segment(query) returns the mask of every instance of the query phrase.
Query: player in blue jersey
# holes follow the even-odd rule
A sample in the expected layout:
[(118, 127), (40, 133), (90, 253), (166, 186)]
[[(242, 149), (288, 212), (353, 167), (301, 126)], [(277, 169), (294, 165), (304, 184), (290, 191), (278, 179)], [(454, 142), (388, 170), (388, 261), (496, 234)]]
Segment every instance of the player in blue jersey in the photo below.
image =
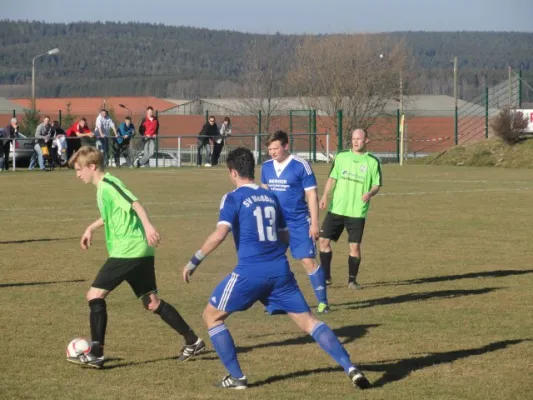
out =
[(261, 174), (261, 186), (272, 191), (279, 200), (290, 234), (290, 248), (293, 258), (300, 260), (308, 275), (318, 301), (317, 313), (326, 313), (330, 310), (327, 299), (326, 282), (324, 271), (316, 262), (315, 240), (319, 237), (319, 204), (317, 192), (317, 184), (315, 176), (309, 164), (304, 160), (289, 153), (288, 148), (288, 134), (280, 130), (269, 136), (267, 142), (269, 154), (272, 158), (263, 164)]
[(237, 359), (235, 344), (231, 335), (225, 324), (225, 320), (234, 312), (247, 310), (257, 301), (262, 302), (270, 313), (287, 313), (300, 329), (310, 334), (325, 352), (337, 361), (343, 368), (354, 385), (362, 389), (369, 387), (370, 383), (351, 361), (348, 354), (331, 329), (313, 316), (290, 269), (285, 253), (288, 234), (285, 221), (277, 198), (271, 192), (260, 187), (254, 183), (254, 170), (255, 160), (249, 149), (238, 148), (228, 153), (227, 162), (230, 178), (236, 189), (224, 196), (221, 202), (219, 221), (215, 230), (208, 238), (183, 269), (183, 280), (188, 283), (199, 264), (224, 241), (230, 231), (232, 230), (238, 256), (238, 263), (234, 270), (220, 282), (211, 295), (203, 314), (213, 346), (229, 374), (217, 386), (221, 388), (246, 389), (248, 384)]

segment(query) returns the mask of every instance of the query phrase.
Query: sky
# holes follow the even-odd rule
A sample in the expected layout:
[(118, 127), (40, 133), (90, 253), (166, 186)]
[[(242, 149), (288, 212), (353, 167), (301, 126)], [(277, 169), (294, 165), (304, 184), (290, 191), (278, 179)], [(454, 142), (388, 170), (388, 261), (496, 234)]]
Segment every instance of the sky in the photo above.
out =
[(36, 20), (49, 22), (102, 21), (140, 22), (159, 23), (175, 26), (189, 26), (257, 33), (365, 33), (400, 31), (512, 31), (533, 32), (533, 0), (316, 0), (151, 0), (131, 0), (127, 1), (109, 0), (70, 1), (66, 0), (19, 0), (15, 1), (1, 0), (0, 19), (21, 20)]

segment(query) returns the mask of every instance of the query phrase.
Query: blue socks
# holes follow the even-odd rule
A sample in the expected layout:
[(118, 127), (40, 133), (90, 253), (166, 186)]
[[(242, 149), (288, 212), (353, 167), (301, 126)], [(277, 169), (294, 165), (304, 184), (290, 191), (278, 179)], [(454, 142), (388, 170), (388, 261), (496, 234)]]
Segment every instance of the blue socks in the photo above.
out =
[(319, 265), (316, 270), (312, 274), (308, 274), (310, 281), (315, 293), (317, 299), (319, 303), (323, 303), (328, 304), (324, 269)]
[(354, 368), (354, 364), (351, 361), (347, 352), (331, 329), (327, 325), (322, 322), (318, 322), (312, 330), (311, 335), (324, 351), (328, 354), (341, 366), (342, 366), (346, 373), (349, 373), (350, 369)]
[(221, 324), (211, 328), (208, 332), (213, 345), (224, 366), (234, 378), (240, 378), (244, 377), (237, 358), (235, 346), (233, 339), (225, 324)]

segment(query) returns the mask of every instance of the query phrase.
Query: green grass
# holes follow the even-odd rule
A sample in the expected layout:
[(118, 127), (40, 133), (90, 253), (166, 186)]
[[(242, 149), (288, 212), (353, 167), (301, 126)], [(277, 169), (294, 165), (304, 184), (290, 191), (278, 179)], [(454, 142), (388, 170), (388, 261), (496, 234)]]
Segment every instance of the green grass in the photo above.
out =
[(507, 145), (501, 140), (497, 138), (487, 140), (483, 140), (453, 147), (440, 153), (436, 153), (426, 157), (411, 160), (407, 163), (417, 165), (436, 165), (459, 166), (475, 166), (479, 167), (494, 166), (509, 168), (533, 168), (533, 140), (528, 138), (512, 146)]
[[(77, 181), (72, 171), (1, 173), (0, 283), (2, 358), (0, 369), (0, 399), (147, 399), (162, 398), (206, 399), (221, 398), (285, 399), (307, 398), (422, 399), (530, 399), (533, 388), (533, 257), (531, 231), (533, 171), (525, 170), (415, 166), (384, 166), (384, 184), (381, 194), (373, 200), (363, 242), (363, 260), (359, 279), (365, 288), (357, 293), (347, 290), (347, 246), (345, 233), (334, 247), (333, 285), (328, 291), (334, 311), (322, 318), (335, 330), (353, 358), (363, 368), (376, 387), (358, 394), (340, 369), (284, 316), (266, 317), (260, 305), (227, 320), (239, 350), (240, 363), (254, 386), (245, 392), (220, 392), (210, 386), (226, 373), (214, 352), (180, 365), (174, 360), (182, 341), (160, 319), (144, 310), (127, 285), (120, 286), (108, 299), (109, 318), (106, 351), (110, 359), (107, 370), (89, 370), (64, 362), (64, 352), (68, 341), (77, 336), (89, 337), (88, 308), (84, 295), (106, 255), (102, 231), (97, 234), (92, 248), (86, 254), (79, 249), (79, 239), (86, 226), (98, 217), (95, 188)], [(184, 169), (172, 170), (121, 170), (116, 173), (145, 203), (163, 237), (155, 262), (161, 297), (175, 306), (210, 345), (201, 315), (212, 289), (235, 264), (234, 244), (229, 240), (203, 263), (190, 286), (180, 281), (181, 268), (216, 224), (220, 196), (232, 189), (224, 169)], [(300, 285), (312, 306), (317, 305), (309, 282), (298, 263), (291, 261)], [(324, 164), (315, 168), (322, 191), (328, 168)]]

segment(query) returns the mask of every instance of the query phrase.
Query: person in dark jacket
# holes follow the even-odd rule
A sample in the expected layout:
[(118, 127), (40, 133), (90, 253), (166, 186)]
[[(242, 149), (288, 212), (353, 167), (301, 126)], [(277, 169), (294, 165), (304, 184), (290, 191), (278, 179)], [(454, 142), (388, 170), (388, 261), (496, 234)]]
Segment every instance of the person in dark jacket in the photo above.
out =
[(19, 136), (19, 129), (18, 122), (17, 118), (12, 118), (9, 125), (6, 126), (3, 133), (2, 143), (3, 163), (3, 170), (9, 170), (9, 159), (10, 147), (13, 140)]
[(210, 140), (214, 141), (214, 138), (220, 135), (218, 128), (216, 124), (215, 116), (209, 116), (208, 123), (204, 124), (199, 134), (197, 141), (197, 166), (201, 166), (202, 162), (202, 157), (201, 153), (203, 148), (207, 146), (208, 151), (207, 162), (204, 167), (211, 167), (210, 160), (211, 162)]
[(218, 165), (218, 162), (227, 137), (231, 135), (231, 121), (229, 117), (225, 117), (220, 128), (219, 135), (214, 141), (213, 147), (213, 151), (211, 157), (211, 165), (214, 166)]

